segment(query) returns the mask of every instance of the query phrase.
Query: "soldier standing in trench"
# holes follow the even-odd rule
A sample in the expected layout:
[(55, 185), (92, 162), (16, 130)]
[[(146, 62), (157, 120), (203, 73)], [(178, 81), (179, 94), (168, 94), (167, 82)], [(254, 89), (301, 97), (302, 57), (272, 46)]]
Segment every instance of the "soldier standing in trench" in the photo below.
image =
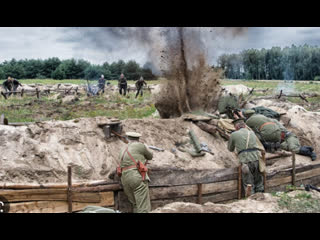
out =
[(246, 124), (244, 123), (243, 119), (237, 119), (233, 121), (236, 131), (232, 133), (229, 139), (228, 146), (228, 150), (232, 152), (236, 150), (241, 166), (242, 172), (242, 190), (246, 189), (249, 184), (252, 185), (251, 194), (258, 192), (263, 192), (264, 190), (263, 180), (263, 176), (260, 172), (259, 167), (259, 156), (260, 158), (256, 136), (254, 132), (246, 128)]
[(153, 158), (153, 154), (147, 148), (143, 143), (139, 142), (140, 134), (133, 132), (127, 132), (126, 134), (130, 143), (122, 149), (119, 156), (120, 160), (120, 165), (122, 174), (121, 177), (121, 182), (123, 186), (124, 191), (133, 207), (133, 213), (147, 213), (151, 211), (151, 204), (150, 200), (148, 183), (150, 180), (147, 173), (144, 177), (140, 174), (134, 161), (138, 163), (139, 161), (146, 165), (147, 160), (151, 160)]
[(272, 119), (260, 114), (255, 114), (255, 110), (248, 110), (244, 111), (245, 118), (247, 118), (246, 123), (257, 135), (267, 151), (272, 153), (274, 150), (281, 149), (287, 151), (292, 151), (298, 154), (311, 157), (312, 161), (316, 160), (316, 154), (313, 148), (309, 146), (301, 146), (298, 137), (293, 133), (289, 131), (278, 121), (276, 119)]

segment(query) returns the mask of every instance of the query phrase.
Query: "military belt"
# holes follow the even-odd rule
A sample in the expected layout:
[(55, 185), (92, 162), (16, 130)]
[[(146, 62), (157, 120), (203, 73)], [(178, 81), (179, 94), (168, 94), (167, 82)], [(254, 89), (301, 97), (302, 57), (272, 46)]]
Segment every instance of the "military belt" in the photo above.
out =
[(256, 148), (251, 148), (249, 149), (245, 149), (238, 152), (238, 156), (239, 155), (244, 152), (247, 152), (260, 151)]
[(123, 172), (129, 169), (136, 168), (138, 167), (136, 165), (132, 165), (127, 167), (121, 168), (122, 172)]
[(260, 132), (264, 126), (272, 124), (276, 124), (273, 122), (267, 122), (263, 124), (262, 124), (259, 129)]

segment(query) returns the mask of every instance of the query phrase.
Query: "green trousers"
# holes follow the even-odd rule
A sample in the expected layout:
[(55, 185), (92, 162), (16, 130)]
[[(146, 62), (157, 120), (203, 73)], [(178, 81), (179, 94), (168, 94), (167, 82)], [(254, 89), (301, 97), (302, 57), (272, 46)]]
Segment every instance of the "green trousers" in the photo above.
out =
[(151, 205), (150, 198), (149, 194), (148, 181), (143, 181), (141, 176), (137, 169), (126, 170), (122, 175), (121, 180), (123, 186), (124, 192), (128, 198), (128, 199), (132, 205), (134, 214), (135, 213), (147, 213), (151, 211)]
[(247, 187), (248, 183), (252, 185), (252, 189), (251, 194), (253, 194), (257, 192), (263, 192), (264, 190), (263, 179), (263, 175), (260, 173), (259, 168), (259, 161), (252, 161), (254, 162), (242, 163), (242, 193), (243, 197), (245, 195), (245, 191)]
[(285, 141), (281, 143), (281, 149), (285, 150), (286, 151), (292, 151), (296, 153), (298, 153), (300, 149), (301, 146), (298, 137), (293, 133), (291, 133), (291, 135), (285, 139)]

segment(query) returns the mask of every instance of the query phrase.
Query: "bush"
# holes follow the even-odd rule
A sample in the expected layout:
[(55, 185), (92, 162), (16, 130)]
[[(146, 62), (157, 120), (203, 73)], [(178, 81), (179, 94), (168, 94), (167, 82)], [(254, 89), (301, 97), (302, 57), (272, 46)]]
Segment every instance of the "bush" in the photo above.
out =
[(36, 79), (46, 79), (46, 76), (43, 75), (38, 73), (36, 76)]
[(320, 81), (320, 76), (315, 76), (314, 81)]

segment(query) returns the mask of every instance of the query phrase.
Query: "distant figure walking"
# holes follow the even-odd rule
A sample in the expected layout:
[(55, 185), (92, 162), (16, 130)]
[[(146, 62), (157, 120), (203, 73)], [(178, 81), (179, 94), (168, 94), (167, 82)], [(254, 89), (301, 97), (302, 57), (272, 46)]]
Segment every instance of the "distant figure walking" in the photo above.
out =
[(105, 92), (105, 88), (106, 78), (105, 80), (104, 75), (101, 75), (101, 77), (98, 81), (99, 92), (100, 91), (102, 91), (103, 94)]
[(136, 89), (137, 87), (137, 92), (135, 98), (137, 98), (139, 94), (139, 91), (142, 98), (143, 94), (143, 85), (146, 85), (147, 87), (147, 84), (144, 80), (142, 76), (141, 76), (139, 80), (135, 83)]
[(122, 94), (122, 89), (124, 94), (122, 95), (126, 96), (127, 86), (127, 80), (124, 75), (122, 72), (118, 81), (119, 92), (121, 96)]
[[(7, 80), (3, 83), (3, 86), (6, 92), (10, 92), (9, 94), (8, 95), (9, 97), (12, 93), (11, 92), (14, 91), (16, 91), (19, 86), (22, 86), (20, 82), (17, 80), (13, 78), (12, 78), (9, 76)], [(13, 94), (16, 95), (16, 93)]]

